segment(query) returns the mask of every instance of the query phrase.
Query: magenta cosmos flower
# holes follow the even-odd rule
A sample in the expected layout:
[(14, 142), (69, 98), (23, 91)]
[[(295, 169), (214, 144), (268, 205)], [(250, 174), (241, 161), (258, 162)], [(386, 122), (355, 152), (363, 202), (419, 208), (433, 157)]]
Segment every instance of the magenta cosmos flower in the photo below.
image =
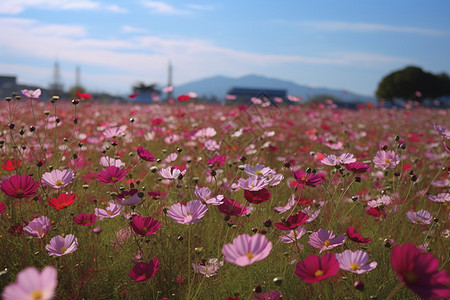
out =
[(304, 281), (309, 283), (313, 283), (318, 282), (333, 276), (338, 272), (339, 268), (339, 264), (336, 259), (334, 254), (327, 253), (321, 257), (319, 257), (313, 254), (309, 256), (302, 262), (298, 262), (296, 266), (295, 273), (298, 277)]
[(345, 235), (343, 235), (336, 237), (335, 236), (332, 231), (328, 231), (324, 229), (319, 229), (318, 231), (311, 234), (310, 237), (309, 242), (308, 242), (311, 246), (315, 248), (320, 249), (320, 254), (322, 251), (326, 251), (338, 246), (344, 244), (345, 240)]
[(97, 180), (101, 182), (102, 184), (106, 184), (118, 182), (124, 179), (127, 173), (126, 169), (121, 169), (117, 167), (113, 166), (110, 166), (105, 169), (107, 170), (101, 170), (99, 174), (97, 176)]
[(5, 287), (2, 293), (2, 299), (7, 300), (32, 299), (49, 300), (54, 298), (55, 290), (57, 286), (57, 269), (52, 266), (47, 266), (40, 272), (34, 267), (29, 267), (21, 271), (17, 275), (17, 281)]
[(97, 219), (97, 217), (95, 214), (91, 214), (87, 215), (84, 213), (82, 213), (77, 216), (73, 217), (73, 219), (78, 225), (83, 226), (87, 226), (91, 225), (95, 223)]
[(143, 281), (151, 279), (156, 273), (159, 268), (159, 259), (157, 258), (153, 258), (149, 263), (139, 262), (132, 268), (129, 274), (130, 278), (131, 278), (135, 281)]
[(23, 231), (29, 235), (29, 236), (38, 238), (42, 238), (47, 234), (51, 227), (51, 222), (46, 216), (42, 216), (32, 220), (27, 226), (23, 228)]
[(323, 182), (323, 178), (320, 176), (314, 173), (308, 173), (300, 169), (296, 171), (292, 170), (293, 175), (296, 181), (300, 184), (306, 185), (312, 187), (314, 187), (318, 185)]
[(42, 176), (41, 182), (45, 185), (46, 185), (55, 189), (59, 189), (64, 187), (71, 183), (72, 182), (74, 178), (74, 174), (72, 170), (71, 169), (67, 169), (65, 170), (52, 170), (54, 171), (44, 173)]
[(376, 268), (377, 262), (368, 263), (369, 258), (368, 254), (360, 250), (353, 252), (350, 250), (346, 250), (343, 252), (335, 255), (337, 260), (339, 264), (340, 269), (358, 274), (362, 274), (372, 270)]
[(345, 168), (350, 171), (356, 174), (359, 174), (364, 173), (370, 170), (370, 166), (361, 162), (351, 162), (353, 163), (345, 164)]
[(398, 154), (396, 155), (394, 151), (390, 150), (390, 151), (379, 150), (376, 154), (373, 160), (375, 167), (380, 169), (395, 168), (400, 161), (400, 155)]
[(399, 279), (404, 282), (407, 287), (422, 298), (441, 298), (446, 299), (450, 298), (450, 288), (446, 284), (450, 283), (450, 277), (445, 270), (438, 271), (438, 269), (440, 262), (432, 253), (424, 253), (412, 243), (408, 242), (401, 246), (397, 245), (393, 248), (391, 256), (391, 263)]
[(309, 216), (303, 212), (299, 211), (297, 214), (293, 215), (290, 216), (286, 221), (282, 222), (278, 222), (274, 224), (278, 229), (285, 230), (291, 230), (296, 228), (303, 224), (308, 220)]
[(258, 204), (266, 202), (271, 199), (271, 195), (270, 191), (265, 188), (262, 189), (258, 191), (256, 191), (244, 190), (244, 198), (249, 202), (254, 204)]
[(51, 242), (45, 246), (46, 250), (49, 251), (49, 256), (61, 256), (72, 253), (77, 250), (78, 242), (77, 238), (72, 234), (68, 234), (68, 235), (64, 237), (60, 235), (54, 237), (49, 241)]
[(201, 218), (205, 215), (208, 209), (200, 200), (193, 200), (188, 202), (184, 205), (180, 203), (177, 203), (171, 206), (167, 211), (167, 215), (172, 219), (177, 222), (181, 224), (185, 224), (198, 223)]
[(156, 160), (152, 153), (148, 150), (144, 148), (141, 146), (140, 145), (137, 149), (137, 153), (140, 158), (146, 161), (154, 161)]
[(2, 202), (0, 202), (0, 215), (2, 215), (6, 210), (6, 205)]
[(226, 198), (224, 197), (222, 200), (222, 205), (221, 203), (218, 207), (219, 211), (227, 215), (232, 216), (242, 216), (248, 213), (250, 213), (250, 209), (249, 208), (245, 206), (241, 206), (241, 203), (236, 201), (232, 199)]
[(134, 231), (138, 234), (142, 236), (146, 236), (151, 234), (155, 234), (160, 227), (161, 226), (161, 222), (151, 217), (148, 217), (134, 216), (131, 222), (130, 221), (130, 225)]
[(36, 191), (39, 186), (39, 182), (34, 181), (32, 177), (28, 175), (24, 175), (20, 176), (18, 175), (14, 175), (9, 178), (2, 181), (0, 185), (0, 190), (7, 195), (14, 198), (27, 198), (36, 196)]
[(252, 236), (247, 234), (243, 234), (236, 237), (231, 244), (225, 244), (222, 250), (224, 257), (225, 261), (235, 264), (239, 266), (244, 266), (252, 264), (258, 261), (262, 260), (268, 256), (272, 248), (272, 243), (268, 241), (264, 235), (260, 234), (256, 234)]
[(346, 231), (346, 233), (350, 240), (357, 243), (368, 243), (372, 240), (369, 238), (365, 238), (359, 233), (352, 227), (348, 227)]

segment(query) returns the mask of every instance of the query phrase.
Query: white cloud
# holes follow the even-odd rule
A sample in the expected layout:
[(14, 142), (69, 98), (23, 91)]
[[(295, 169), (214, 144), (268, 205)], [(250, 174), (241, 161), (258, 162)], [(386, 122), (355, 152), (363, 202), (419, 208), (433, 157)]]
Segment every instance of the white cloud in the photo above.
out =
[(215, 10), (215, 7), (211, 5), (207, 5), (193, 4), (187, 4), (186, 7), (190, 9), (197, 10), (204, 10), (208, 11)]
[(125, 33), (146, 33), (148, 30), (144, 28), (140, 28), (128, 25), (124, 25), (122, 26), (121, 27), (121, 31)]
[(152, 9), (150, 10), (157, 13), (166, 14), (184, 14), (188, 11), (180, 10), (164, 2), (158, 1), (142, 1), (142, 4), (146, 7)]
[[(169, 59), (173, 61), (175, 73), (174, 82), (178, 84), (200, 78), (221, 74), (232, 76), (239, 76), (254, 72), (272, 72), (288, 65), (292, 68), (301, 69), (305, 64), (314, 65), (357, 66), (361, 65), (368, 66), (391, 65), (395, 63), (403, 63), (407, 59), (366, 53), (335, 53), (320, 57), (312, 57), (297, 55), (278, 55), (239, 51), (218, 46), (208, 41), (191, 39), (175, 38), (168, 39), (151, 35), (137, 36), (132, 35), (127, 39), (98, 39), (90, 38), (84, 27), (54, 24), (44, 25), (34, 20), (18, 18), (0, 18), (0, 48), (8, 59), (14, 57), (15, 62), (21, 59), (34, 60), (41, 63), (47, 62), (51, 67), (55, 58), (59, 60), (62, 70), (67, 63), (81, 65), (82, 70), (95, 69), (95, 73), (89, 72), (82, 78), (88, 78), (91, 85), (109, 87), (128, 91), (130, 86), (139, 80), (164, 84), (167, 74), (167, 64)], [(132, 31), (140, 28), (128, 26), (121, 29)], [(2, 72), (13, 72), (13, 68), (4, 68)], [(0, 57), (0, 64), (8, 62)]]
[(304, 25), (318, 30), (329, 31), (342, 31), (365, 32), (386, 32), (405, 33), (409, 34), (432, 35), (444, 35), (445, 32), (438, 30), (433, 29), (416, 27), (400, 26), (395, 26), (382, 24), (366, 23), (351, 22), (331, 21), (318, 21), (316, 22), (300, 22), (299, 25)]
[(104, 5), (97, 1), (87, 0), (19, 0), (2, 0), (0, 3), (0, 13), (5, 14), (9, 14), (14, 15), (19, 14), (29, 8), (39, 9), (46, 10), (101, 10), (101, 9), (109, 11), (116, 13), (122, 13), (127, 12), (127, 10), (118, 6), (113, 4), (108, 5)]

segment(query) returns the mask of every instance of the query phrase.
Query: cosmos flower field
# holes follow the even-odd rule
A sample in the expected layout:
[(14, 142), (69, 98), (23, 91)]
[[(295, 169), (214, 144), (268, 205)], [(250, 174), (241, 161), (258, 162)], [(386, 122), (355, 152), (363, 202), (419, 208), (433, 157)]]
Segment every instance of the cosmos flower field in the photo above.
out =
[(1, 100), (0, 157), (1, 161), (0, 206), (0, 290), (3, 299), (356, 299), (450, 298), (450, 210), (449, 110), (421, 108), (389, 109), (363, 105), (356, 110), (339, 109), (330, 102), (326, 104), (263, 105), (256, 101), (249, 105), (222, 106), (196, 103), (190, 100), (172, 104), (102, 104), (89, 99), (43, 101), (30, 91), (25, 91), (20, 99), (6, 97)]

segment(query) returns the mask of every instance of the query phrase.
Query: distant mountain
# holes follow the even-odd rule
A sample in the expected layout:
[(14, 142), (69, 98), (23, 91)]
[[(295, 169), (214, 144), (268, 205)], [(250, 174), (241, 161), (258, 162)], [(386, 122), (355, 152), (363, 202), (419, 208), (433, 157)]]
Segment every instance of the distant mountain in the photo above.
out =
[(327, 95), (339, 99), (344, 102), (370, 102), (375, 103), (376, 99), (373, 97), (361, 95), (346, 91), (324, 88), (313, 88), (296, 84), (292, 82), (278, 79), (255, 75), (250, 75), (238, 78), (233, 78), (222, 76), (216, 76), (173, 87), (176, 94), (185, 94), (189, 92), (195, 92), (201, 97), (207, 97), (216, 96), (219, 100), (223, 100), (228, 91), (234, 87), (240, 87), (260, 89), (282, 89), (287, 90), (288, 95), (301, 96), (306, 101), (318, 95)]

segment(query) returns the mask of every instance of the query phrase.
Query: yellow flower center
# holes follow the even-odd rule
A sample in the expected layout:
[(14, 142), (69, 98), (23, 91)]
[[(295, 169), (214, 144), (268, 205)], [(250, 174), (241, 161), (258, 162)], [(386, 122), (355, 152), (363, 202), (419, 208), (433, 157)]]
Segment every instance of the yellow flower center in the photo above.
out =
[(141, 232), (144, 234), (148, 232), (148, 228), (144, 226), (144, 227), (141, 228)]
[(307, 180), (306, 179), (306, 176), (304, 176), (300, 179), (303, 181)]
[(354, 271), (358, 270), (360, 268), (358, 264), (353, 263), (353, 264), (350, 265), (350, 268)]
[(114, 176), (110, 179), (113, 181), (117, 181), (118, 180), (116, 176), (115, 178)]
[(385, 161), (385, 163), (390, 164), (392, 162), (390, 160), (386, 158)]
[(22, 197), (24, 195), (24, 191), (22, 189), (18, 189), (16, 192), (16, 193), (18, 197)]
[(258, 171), (257, 170), (256, 175), (262, 175), (264, 174), (260, 171)]
[(414, 283), (416, 282), (418, 278), (417, 274), (412, 271), (408, 271), (410, 272), (407, 272), (404, 276), (405, 281), (408, 283)]
[(245, 255), (250, 259), (252, 259), (254, 256), (254, 254), (250, 253), (246, 253)]
[(64, 183), (60, 180), (57, 180), (55, 183), (55, 185), (60, 186), (64, 185), (62, 184)]
[(67, 248), (65, 247), (61, 247), (60, 250), (61, 253), (65, 253), (67, 250)]
[(31, 294), (31, 299), (36, 300), (42, 299), (43, 295), (41, 291), (39, 290), (35, 291)]
[(325, 273), (323, 271), (319, 269), (320, 270), (318, 270), (314, 273), (316, 277), (321, 276)]
[(331, 242), (328, 240), (327, 239), (324, 243), (324, 245), (328, 247), (329, 246), (331, 245)]

